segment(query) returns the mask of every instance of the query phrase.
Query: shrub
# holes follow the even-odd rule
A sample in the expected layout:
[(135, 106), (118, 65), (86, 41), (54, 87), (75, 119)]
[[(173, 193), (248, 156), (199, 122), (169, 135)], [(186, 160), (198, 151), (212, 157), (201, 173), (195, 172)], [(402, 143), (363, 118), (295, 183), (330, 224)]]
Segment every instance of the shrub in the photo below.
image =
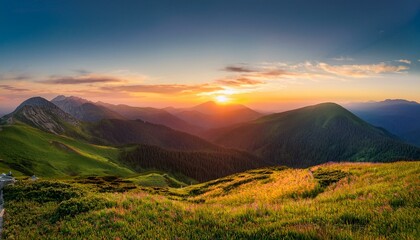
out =
[(4, 192), (4, 197), (6, 202), (11, 201), (35, 201), (41, 203), (54, 201), (55, 202), (59, 202), (83, 195), (81, 191), (71, 187), (71, 185), (64, 183), (58, 182), (42, 181), (37, 182), (22, 182), (12, 185), (5, 187)]
[(58, 206), (51, 219), (53, 223), (54, 222), (67, 216), (74, 216), (86, 212), (93, 210), (97, 210), (109, 207), (112, 207), (115, 203), (102, 198), (94, 197), (84, 197), (82, 198), (74, 198), (61, 202)]

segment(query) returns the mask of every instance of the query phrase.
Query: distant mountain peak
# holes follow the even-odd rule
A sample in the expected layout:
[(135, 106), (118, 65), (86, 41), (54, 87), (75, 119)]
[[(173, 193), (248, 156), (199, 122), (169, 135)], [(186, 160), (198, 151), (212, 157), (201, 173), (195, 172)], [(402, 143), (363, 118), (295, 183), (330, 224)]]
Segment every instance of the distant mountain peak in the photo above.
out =
[(401, 104), (418, 104), (418, 103), (414, 101), (410, 101), (405, 99), (387, 99), (381, 102), (386, 103)]
[(67, 97), (63, 95), (60, 95), (51, 100), (51, 102), (55, 103), (59, 102), (66, 101), (72, 102), (80, 105), (85, 103), (89, 103), (90, 101), (86, 99), (75, 96), (69, 96)]
[(0, 122), (5, 122), (8, 124), (13, 124), (17, 120), (42, 130), (52, 133), (57, 134), (61, 134), (70, 130), (71, 132), (71, 126), (75, 126), (80, 123), (70, 115), (61, 110), (59, 107), (44, 98), (40, 97), (33, 97), (28, 99), (23, 102), (11, 113), (3, 117)]
[(58, 108), (54, 104), (44, 98), (40, 97), (33, 97), (26, 100), (19, 105), (14, 112), (15, 112), (21, 109), (26, 106), (39, 107), (45, 107)]
[(57, 96), (50, 101), (61, 101), (66, 99), (67, 97), (63, 95), (59, 95)]

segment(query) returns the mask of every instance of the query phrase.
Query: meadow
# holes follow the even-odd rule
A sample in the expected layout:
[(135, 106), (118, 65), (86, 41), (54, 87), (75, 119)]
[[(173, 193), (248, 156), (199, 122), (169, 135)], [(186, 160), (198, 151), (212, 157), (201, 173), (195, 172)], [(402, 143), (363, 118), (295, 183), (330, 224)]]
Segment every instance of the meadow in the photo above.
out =
[(34, 182), (22, 179), (16, 184), (5, 188), (5, 206), (6, 210), (3, 235), (7, 239), (420, 239), (420, 162), (397, 162), (393, 163), (334, 163), (321, 165), (305, 169), (291, 169), (283, 167), (276, 167), (252, 170), (203, 183), (188, 186), (182, 185), (175, 187), (140, 186), (134, 179), (126, 179), (115, 177), (81, 177), (65, 180), (49, 180), (41, 179)]

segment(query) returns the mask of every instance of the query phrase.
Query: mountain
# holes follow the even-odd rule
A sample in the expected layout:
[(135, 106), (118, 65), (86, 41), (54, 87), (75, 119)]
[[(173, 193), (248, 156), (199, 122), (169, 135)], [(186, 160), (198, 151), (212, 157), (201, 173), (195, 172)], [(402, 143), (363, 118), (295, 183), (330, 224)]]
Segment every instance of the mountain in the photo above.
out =
[(389, 99), (379, 102), (354, 103), (347, 105), (348, 109), (364, 120), (375, 126), (382, 127), (410, 143), (420, 146), (420, 104), (416, 102), (398, 99)]
[(196, 136), (183, 132), (174, 130), (163, 125), (155, 124), (139, 120), (105, 119), (97, 122), (86, 124), (83, 127), (84, 132), (89, 135), (92, 136), (91, 141), (98, 144), (124, 145), (131, 144), (142, 144), (153, 145), (169, 149), (186, 150), (214, 150), (220, 147)]
[(194, 134), (200, 132), (201, 130), (198, 126), (192, 125), (170, 113), (164, 110), (148, 107), (136, 107), (125, 105), (115, 105), (101, 102), (97, 102), (96, 104), (107, 108), (119, 114), (125, 118), (131, 120), (141, 120), (146, 121), (151, 123), (160, 124), (167, 126), (174, 129)]
[(398, 160), (407, 160), (420, 159), (420, 149), (404, 143), (388, 132), (382, 129), (376, 128), (362, 120), (344, 108), (334, 103), (321, 104), (266, 116), (253, 121), (230, 127), (215, 130), (207, 133), (207, 138), (218, 144), (225, 146), (246, 150), (256, 154), (264, 159), (284, 165), (296, 167), (305, 167), (331, 161), (359, 161), (386, 162)]
[(67, 113), (71, 114), (74, 117), (82, 121), (93, 122), (98, 121), (104, 119), (124, 119), (124, 117), (113, 111), (103, 106), (98, 105), (85, 99), (80, 98), (72, 96), (67, 97), (60, 95), (50, 101)]
[(235, 104), (219, 105), (212, 101), (210, 101), (190, 108), (177, 109), (175, 108), (166, 108), (165, 110), (169, 111), (181, 119), (193, 125), (196, 125), (202, 128), (207, 129), (218, 128), (249, 121), (254, 120), (263, 115), (243, 105)]
[(0, 119), (0, 123), (12, 124), (18, 121), (40, 129), (44, 131), (50, 132), (56, 134), (62, 134), (66, 132), (72, 132), (74, 128), (80, 125), (79, 121), (63, 111), (58, 107), (56, 105), (41, 97), (33, 97), (23, 102), (11, 113), (5, 116)]

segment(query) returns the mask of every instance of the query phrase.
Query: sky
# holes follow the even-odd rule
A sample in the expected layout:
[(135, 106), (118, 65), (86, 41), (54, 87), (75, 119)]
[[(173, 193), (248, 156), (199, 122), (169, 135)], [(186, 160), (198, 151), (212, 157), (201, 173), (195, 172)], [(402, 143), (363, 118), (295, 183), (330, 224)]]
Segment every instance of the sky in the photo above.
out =
[(0, 113), (13, 110), (24, 99), (34, 96), (40, 96), (50, 99), (60, 94), (78, 96), (92, 100), (141, 106), (165, 107), (170, 106), (180, 107), (193, 105), (210, 100), (244, 104), (264, 111), (277, 111), (326, 101), (339, 103), (399, 98), (420, 102), (420, 0), (383, 1), (299, 0), (290, 1), (252, 0), (153, 0), (149, 1), (67, 0), (0, 0)]

